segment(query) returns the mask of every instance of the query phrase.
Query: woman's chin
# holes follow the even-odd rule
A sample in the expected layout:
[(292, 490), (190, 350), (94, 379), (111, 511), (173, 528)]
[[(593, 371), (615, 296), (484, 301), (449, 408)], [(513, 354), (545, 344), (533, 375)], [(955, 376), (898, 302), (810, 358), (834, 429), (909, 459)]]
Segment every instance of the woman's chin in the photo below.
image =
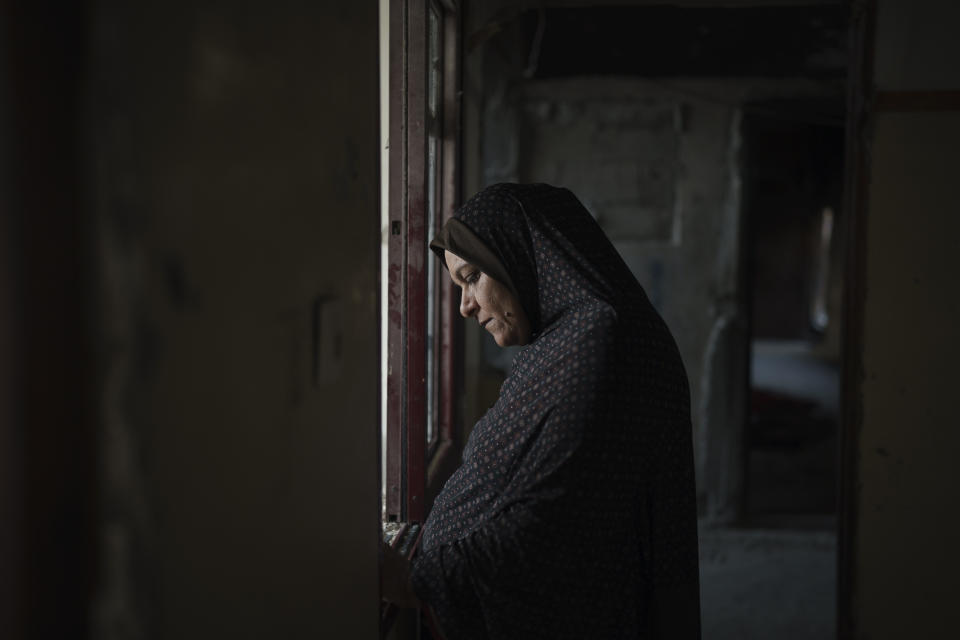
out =
[(508, 332), (500, 333), (494, 334), (494, 339), (497, 345), (502, 348), (514, 346), (518, 344), (516, 337), (513, 333)]

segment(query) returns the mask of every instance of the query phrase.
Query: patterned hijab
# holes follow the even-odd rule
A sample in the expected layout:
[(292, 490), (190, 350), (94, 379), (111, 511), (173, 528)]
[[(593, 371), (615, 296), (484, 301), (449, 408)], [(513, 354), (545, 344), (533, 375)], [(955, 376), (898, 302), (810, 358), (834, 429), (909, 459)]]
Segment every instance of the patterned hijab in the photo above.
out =
[(673, 338), (622, 259), (592, 217), (569, 191), (544, 185), (499, 184), (486, 188), (462, 206), (431, 246), (440, 255), (448, 249), (508, 286), (518, 297), (531, 322), (532, 341), (520, 351), (494, 405), (473, 429), (463, 452), (463, 462), (441, 491), (425, 524), (421, 549), (412, 571), (415, 592), (431, 608), (449, 640), (477, 638), (699, 638), (699, 595), (695, 497), (687, 379)]

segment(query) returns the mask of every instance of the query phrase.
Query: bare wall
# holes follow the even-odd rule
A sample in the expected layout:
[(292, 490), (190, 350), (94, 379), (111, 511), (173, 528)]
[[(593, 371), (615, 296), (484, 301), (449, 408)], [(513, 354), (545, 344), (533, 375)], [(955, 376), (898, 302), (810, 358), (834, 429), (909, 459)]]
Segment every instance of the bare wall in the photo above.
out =
[(106, 0), (92, 12), (87, 141), (90, 196), (97, 227), (101, 458), (100, 578), (93, 617), (96, 636), (106, 638), (259, 638), (376, 637), (378, 620), (377, 559), (379, 520), (377, 444), (378, 369), (377, 284), (379, 230), (377, 4), (363, 3), (178, 1), (131, 4)]
[[(955, 583), (960, 564), (960, 522), (955, 507), (960, 501), (960, 482), (956, 454), (960, 447), (960, 412), (956, 400), (960, 354), (957, 332), (960, 321), (956, 276), (960, 271), (960, 201), (956, 189), (960, 127), (960, 113), (954, 110), (939, 111), (915, 107), (900, 111), (881, 111), (875, 115), (868, 159), (871, 174), (866, 219), (866, 259), (861, 393), (863, 417), (858, 446), (853, 617), (857, 638), (948, 637), (955, 629)], [(950, 1), (879, 0), (875, 77), (880, 91), (960, 90), (960, 46), (949, 28), (960, 20), (960, 6)]]

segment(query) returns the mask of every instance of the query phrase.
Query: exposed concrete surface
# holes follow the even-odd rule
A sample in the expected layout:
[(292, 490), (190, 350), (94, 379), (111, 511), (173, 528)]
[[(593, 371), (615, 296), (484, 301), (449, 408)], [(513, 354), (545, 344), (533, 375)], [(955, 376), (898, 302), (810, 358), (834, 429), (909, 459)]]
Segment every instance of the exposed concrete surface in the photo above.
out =
[(835, 637), (836, 551), (836, 535), (828, 531), (784, 531), (715, 529), (701, 532), (701, 597), (703, 640), (824, 640)]
[[(601, 77), (536, 80), (518, 78), (515, 68), (519, 53), (505, 58), (491, 47), (483, 63), (482, 144), (482, 183), (503, 181), (544, 182), (570, 187), (594, 214), (675, 335), (690, 381), (700, 513), (718, 524), (735, 522), (741, 503), (743, 407), (747, 404), (746, 368), (747, 339), (741, 265), (741, 106), (762, 99), (820, 95), (824, 89), (801, 79), (673, 79), (654, 82), (636, 78)], [(507, 369), (510, 357), (486, 358), (487, 364)], [(504, 36), (501, 43), (509, 50), (510, 39)]]

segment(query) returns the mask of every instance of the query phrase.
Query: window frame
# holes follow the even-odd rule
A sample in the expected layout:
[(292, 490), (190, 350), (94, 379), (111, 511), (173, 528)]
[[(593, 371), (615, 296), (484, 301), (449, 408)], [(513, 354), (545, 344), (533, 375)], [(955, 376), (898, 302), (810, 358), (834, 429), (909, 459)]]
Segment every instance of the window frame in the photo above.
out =
[[(455, 0), (390, 0), (389, 72), (389, 139), (387, 315), (386, 479), (385, 520), (403, 522), (423, 522), (438, 491), (457, 462), (460, 408), (458, 399), (462, 397), (463, 326), (457, 319), (457, 295), (439, 263), (428, 255), (427, 243), (460, 202), (460, 34), (462, 11)], [(440, 16), (441, 84), (439, 120), (433, 123), (433, 131), (440, 129), (435, 201), (437, 206), (436, 228), (427, 228), (428, 148), (431, 125), (429, 110), (429, 12), (432, 8)], [(428, 412), (427, 347), (427, 269), (434, 269), (435, 301), (433, 364), (434, 410)], [(427, 442), (427, 418), (431, 412), (436, 421), (433, 442)]]

